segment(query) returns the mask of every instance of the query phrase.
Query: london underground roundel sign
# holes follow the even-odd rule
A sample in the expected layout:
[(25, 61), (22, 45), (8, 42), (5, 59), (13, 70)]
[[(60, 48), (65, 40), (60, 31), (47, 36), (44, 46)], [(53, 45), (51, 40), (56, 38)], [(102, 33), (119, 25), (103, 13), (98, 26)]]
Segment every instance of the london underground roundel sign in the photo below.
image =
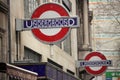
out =
[[(99, 75), (106, 71), (107, 67), (107, 66), (94, 67), (86, 66), (85, 68), (87, 72), (93, 75)], [(99, 52), (92, 52), (88, 54), (85, 58), (86, 61), (99, 60), (106, 60), (106, 57), (102, 54)]]
[[(64, 40), (62, 39), (66, 39), (65, 38), (68, 34), (70, 30), (70, 28), (68, 27), (61, 27), (63, 28), (58, 28), (44, 29), (32, 29), (32, 32), (36, 38), (43, 42), (50, 44), (54, 44), (55, 43)], [(67, 11), (62, 5), (55, 3), (48, 3), (44, 4), (38, 7), (33, 13), (31, 17), (33, 19), (40, 19), (49, 18), (64, 17), (69, 17), (69, 13)]]

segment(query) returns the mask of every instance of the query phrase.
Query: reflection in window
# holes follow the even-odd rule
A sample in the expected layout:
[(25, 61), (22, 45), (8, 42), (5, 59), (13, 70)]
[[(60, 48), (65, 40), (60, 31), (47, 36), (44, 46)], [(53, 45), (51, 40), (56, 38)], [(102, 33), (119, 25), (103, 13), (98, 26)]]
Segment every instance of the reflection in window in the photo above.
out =
[(59, 2), (60, 4), (60, 0), (50, 0), (53, 2)]
[(39, 0), (24, 0), (24, 9), (25, 13), (23, 14), (25, 14), (25, 18), (30, 18), (34, 10), (38, 7), (39, 3)]
[(31, 61), (39, 63), (41, 60), (41, 55), (38, 53), (26, 47), (24, 47), (24, 60), (31, 60), (29, 61), (33, 62)]
[(43, 0), (43, 4), (44, 3), (48, 2), (48, 0)]
[(71, 33), (69, 33), (69, 35), (64, 39), (66, 40), (63, 40), (60, 44), (59, 42), (55, 44), (62, 49), (70, 55), (72, 56), (71, 51)]
[(63, 43), (63, 47), (65, 52), (67, 52), (70, 56), (71, 54), (71, 41), (70, 32), (69, 34)]

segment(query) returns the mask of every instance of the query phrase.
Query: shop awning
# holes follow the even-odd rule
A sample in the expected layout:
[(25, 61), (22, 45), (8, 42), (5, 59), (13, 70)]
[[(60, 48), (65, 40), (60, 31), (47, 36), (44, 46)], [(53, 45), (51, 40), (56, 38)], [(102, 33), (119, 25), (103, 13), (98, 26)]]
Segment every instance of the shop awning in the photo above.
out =
[(18, 79), (27, 80), (37, 80), (37, 76), (38, 74), (34, 72), (21, 68), (7, 63), (0, 63), (0, 72), (8, 74), (10, 77), (14, 77)]
[(60, 69), (59, 69), (53, 65), (49, 63), (45, 62), (46, 63), (42, 62), (44, 63), (28, 63), (30, 64), (27, 63), (23, 64), (25, 63), (20, 63), (14, 64), (20, 67), (28, 70), (33, 71), (37, 73), (38, 73), (38, 80), (43, 80), (41, 79), (46, 80), (78, 80), (78, 78), (77, 78), (73, 75), (71, 75), (65, 72)]

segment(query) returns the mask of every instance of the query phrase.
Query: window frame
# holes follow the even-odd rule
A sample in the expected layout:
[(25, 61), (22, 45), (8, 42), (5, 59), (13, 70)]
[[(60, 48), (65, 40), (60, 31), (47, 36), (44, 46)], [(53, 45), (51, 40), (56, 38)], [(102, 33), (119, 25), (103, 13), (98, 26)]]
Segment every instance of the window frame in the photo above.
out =
[[(29, 61), (29, 60), (32, 60), (33, 62), (40, 63), (42, 61), (42, 57), (41, 54), (38, 53), (38, 52), (36, 52), (33, 50), (25, 46), (24, 46), (24, 60), (28, 60)], [(30, 52), (30, 53), (26, 53), (26, 52)], [(37, 59), (35, 59), (35, 56)], [(31, 55), (32, 54), (32, 55)], [(31, 56), (32, 56), (32, 57)], [(33, 57), (34, 56), (34, 57)]]

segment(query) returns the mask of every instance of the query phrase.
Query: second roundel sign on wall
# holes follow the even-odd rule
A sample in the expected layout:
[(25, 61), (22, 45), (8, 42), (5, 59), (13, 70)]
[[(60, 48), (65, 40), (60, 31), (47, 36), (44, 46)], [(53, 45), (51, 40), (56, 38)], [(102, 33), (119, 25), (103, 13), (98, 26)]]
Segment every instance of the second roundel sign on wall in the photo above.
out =
[[(70, 30), (70, 28), (68, 27), (61, 27), (63, 28), (58, 28), (44, 29), (32, 29), (32, 32), (37, 39), (41, 41), (46, 43), (51, 44), (61, 41), (66, 38), (66, 37), (68, 34)], [(62, 5), (55, 3), (48, 3), (44, 4), (40, 6), (36, 9), (35, 10), (32, 15), (31, 18), (32, 19), (38, 19), (51, 18), (62, 17), (66, 16), (64, 17), (69, 17), (69, 13), (68, 12)]]
[[(99, 75), (105, 72), (107, 68), (107, 66), (95, 67), (91, 68), (93, 67), (87, 66), (85, 68), (87, 72), (93, 75)], [(85, 58), (86, 61), (97, 60), (106, 60), (106, 58), (102, 53), (98, 52), (92, 52), (88, 54)]]

